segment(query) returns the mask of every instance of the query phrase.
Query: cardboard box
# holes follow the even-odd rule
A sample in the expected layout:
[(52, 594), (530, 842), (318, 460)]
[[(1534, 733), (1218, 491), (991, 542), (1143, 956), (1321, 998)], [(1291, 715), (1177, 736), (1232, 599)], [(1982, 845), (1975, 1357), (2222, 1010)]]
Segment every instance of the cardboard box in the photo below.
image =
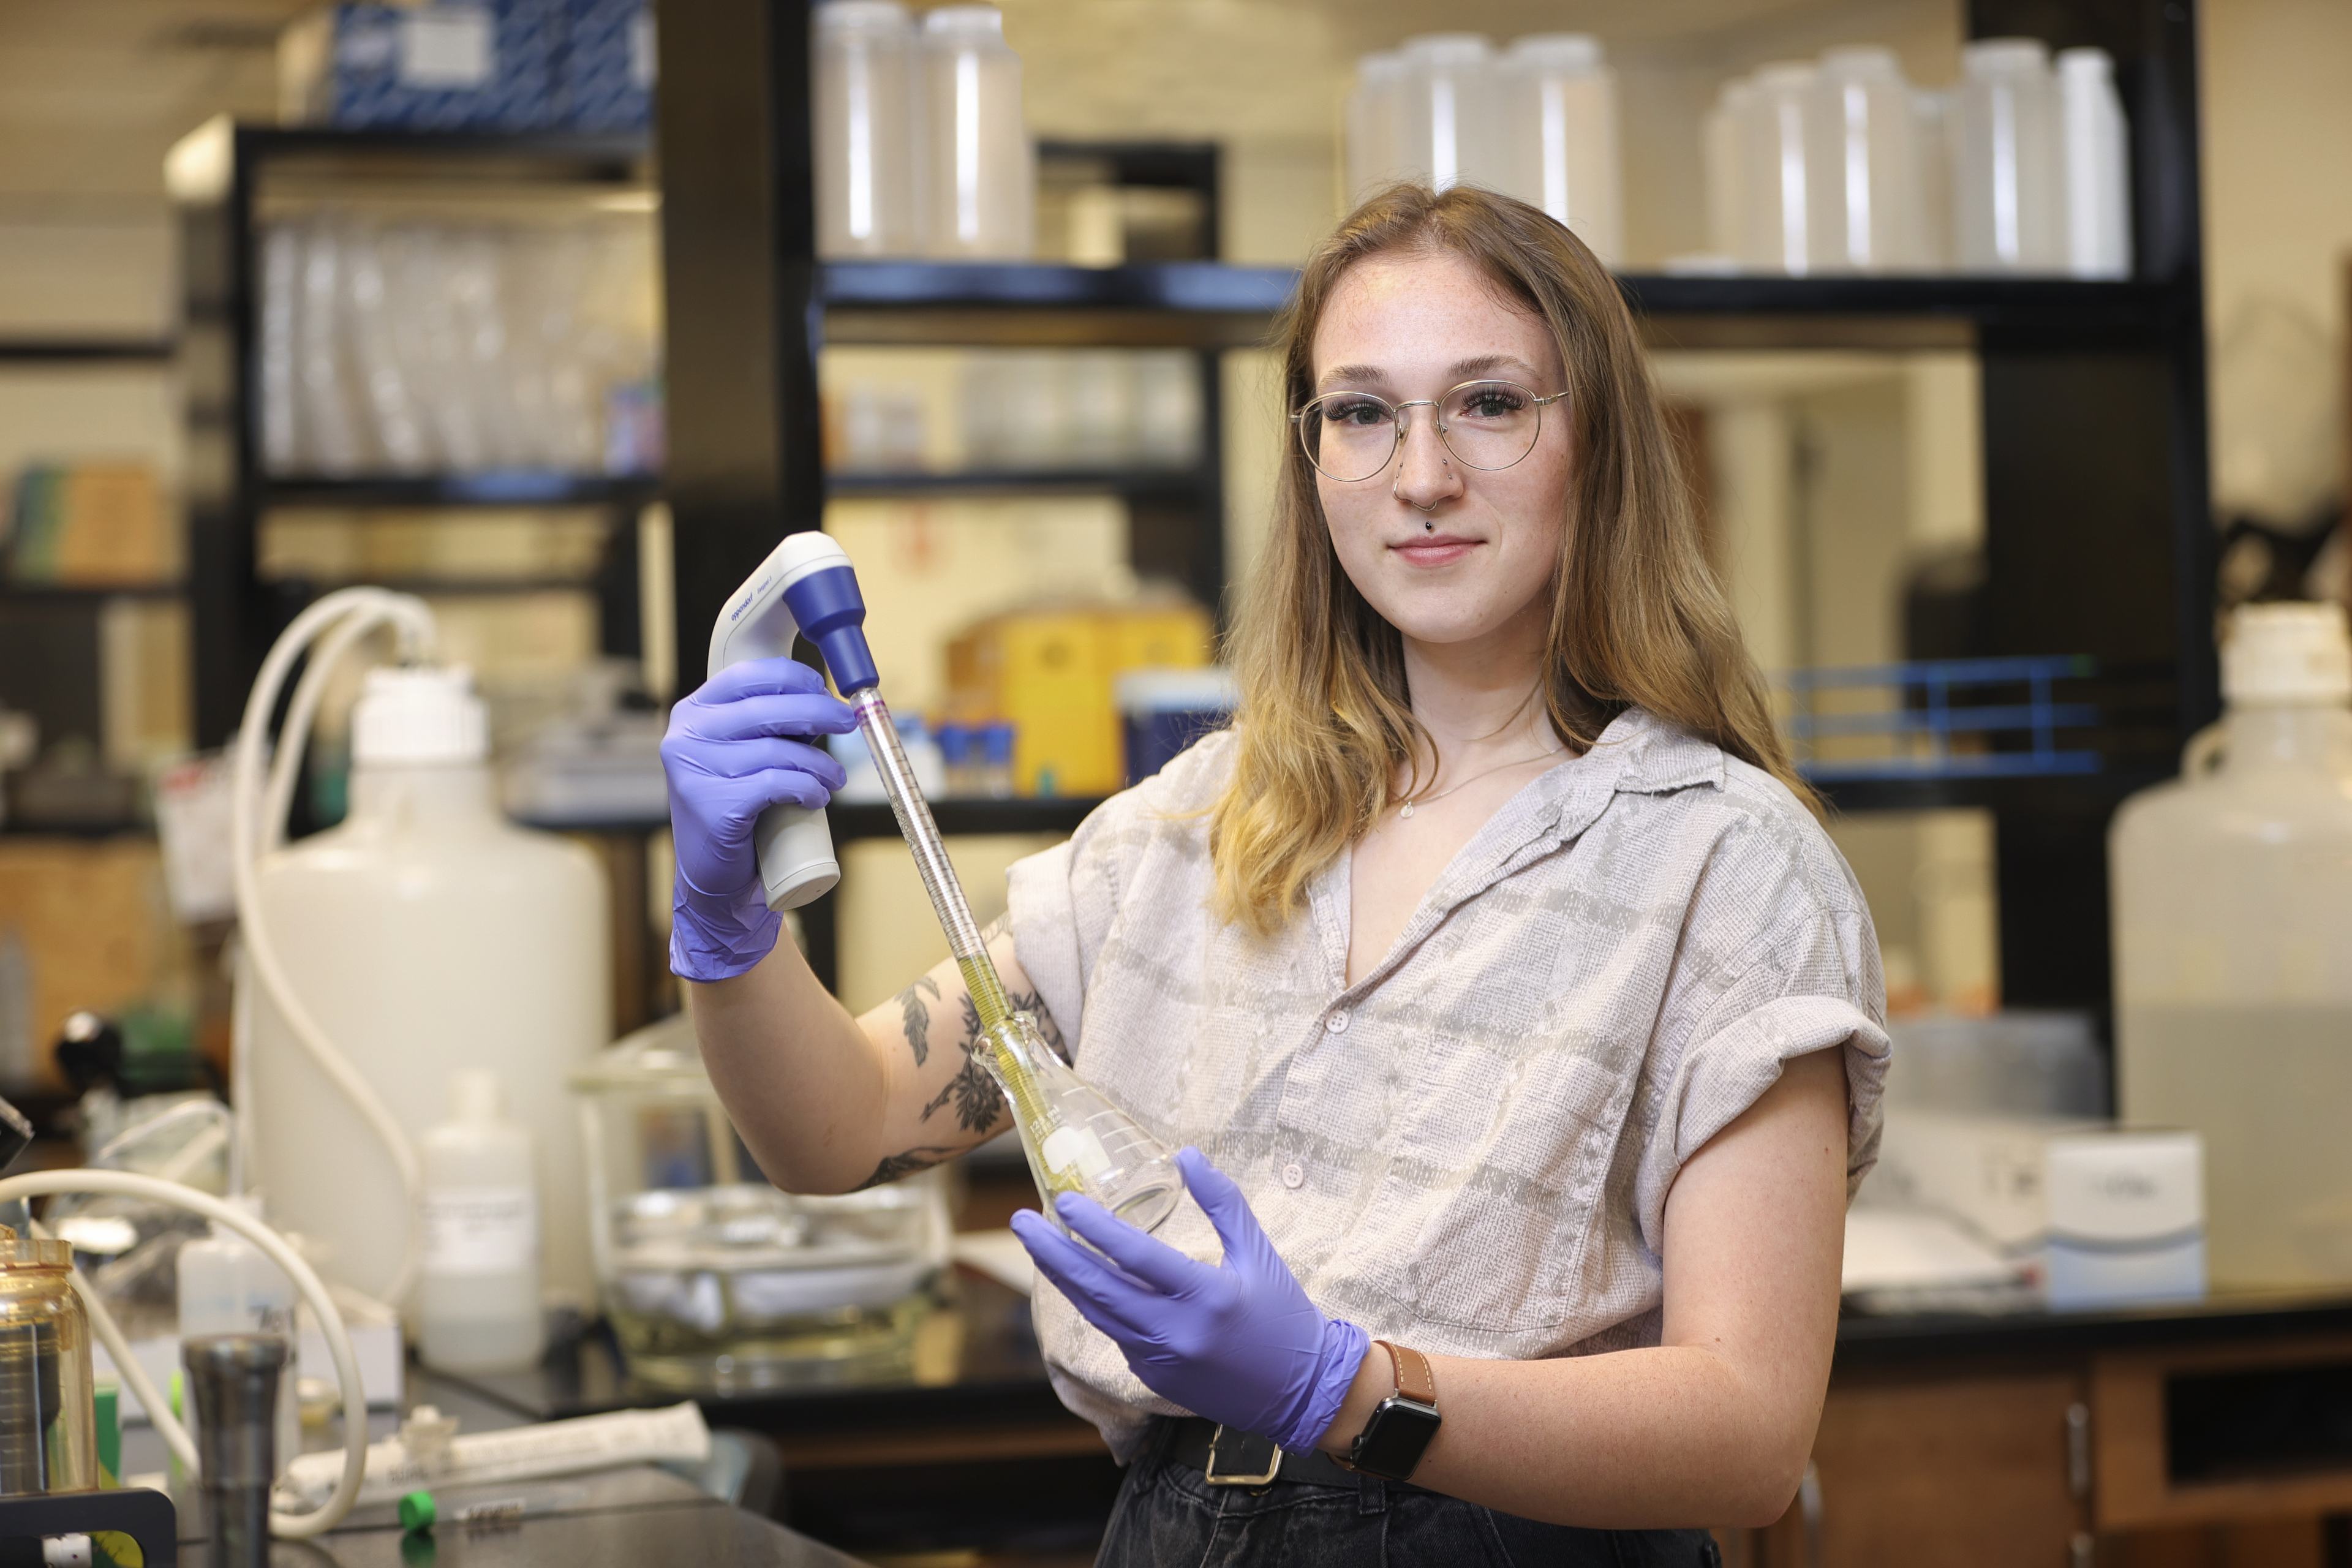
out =
[(1095, 795), (1114, 793), (1124, 784), (1124, 758), (1115, 689), (1118, 676), (1133, 668), (1202, 667), (1212, 657), (1213, 631), (1207, 611), (1192, 604), (1035, 610), (1008, 614), (985, 621), (950, 644), (950, 707), (959, 720), (1008, 720), (1015, 726), (1014, 789), (1024, 795)]

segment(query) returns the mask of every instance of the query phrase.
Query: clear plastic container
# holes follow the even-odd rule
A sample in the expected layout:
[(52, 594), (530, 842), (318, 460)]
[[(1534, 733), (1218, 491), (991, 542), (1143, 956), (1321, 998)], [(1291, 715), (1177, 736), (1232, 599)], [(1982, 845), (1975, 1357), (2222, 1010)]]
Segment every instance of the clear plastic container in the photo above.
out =
[(1807, 133), (1810, 247), (1814, 263), (1822, 271), (1864, 273), (1918, 270), (1927, 261), (1919, 200), (1917, 125), (1910, 88), (1892, 50), (1881, 47), (1848, 47), (1825, 52), (1816, 69)]
[(0, 1498), (91, 1489), (99, 1486), (89, 1334), (83, 1309), (70, 1289), (72, 1248), (64, 1241), (20, 1238), (0, 1226)]
[(2210, 1274), (2217, 1288), (2338, 1287), (2352, 1282), (2352, 1163), (2343, 1158), (2343, 1106), (2352, 1102), (2352, 647), (2342, 610), (2330, 605), (2268, 605), (2239, 611), (2223, 653), (2225, 719), (2189, 745), (2180, 778), (2126, 801), (2111, 831), (2119, 1107), (2129, 1123), (2196, 1129), (2205, 1140)]
[(1504, 182), (1502, 118), (1496, 113), (1494, 52), (1488, 39), (1476, 34), (1449, 33), (1414, 37), (1403, 44), (1404, 79), (1398, 121), (1399, 177), (1425, 181), (1439, 190), (1462, 182), (1499, 189)]
[(923, 142), (924, 239), (929, 255), (952, 258), (1024, 259), (1034, 250), (1034, 154), (1024, 121), (1021, 59), (1004, 41), (1002, 12), (993, 5), (956, 4), (926, 14), (920, 55)]
[(1988, 39), (1965, 46), (1957, 127), (1956, 223), (1958, 267), (1967, 271), (2053, 273), (2063, 270), (2064, 257), (2056, 90), (2047, 47), (2037, 40)]
[(792, 1196), (769, 1185), (735, 1134), (702, 1067), (691, 1024), (680, 1015), (630, 1035), (571, 1079), (584, 1129), (592, 1239), (604, 1308), (632, 1373), (668, 1387), (719, 1390), (792, 1385), (904, 1369), (946, 1262), (950, 1227), (942, 1173), (934, 1171), (843, 1196)]
[(2127, 279), (2132, 268), (2128, 155), (2126, 121), (2115, 83), (2113, 58), (2100, 48), (2082, 47), (2061, 50), (2056, 61), (2067, 271), (2079, 279)]
[(1501, 189), (1538, 207), (1568, 226), (1608, 266), (1623, 261), (1618, 109), (1615, 80), (1597, 40), (1583, 34), (1545, 34), (1519, 37), (1509, 47), (1499, 66), (1506, 139)]
[(1388, 51), (1365, 55), (1358, 60), (1345, 120), (1345, 162), (1349, 205), (1361, 202), (1378, 188), (1402, 176), (1404, 163), (1401, 132), (1408, 69), (1402, 53)]
[(1813, 66), (1801, 60), (1769, 63), (1755, 72), (1743, 110), (1740, 141), (1744, 150), (1744, 181), (1740, 206), (1743, 239), (1738, 259), (1759, 271), (1802, 275), (1813, 270), (1817, 258), (1810, 193), (1811, 167), (1806, 144), (1816, 75)]
[(814, 11), (814, 146), (816, 177), (817, 241), (820, 254), (834, 257), (908, 256), (921, 252), (917, 139), (920, 124), (916, 68), (918, 37), (907, 8), (892, 0), (827, 0)]

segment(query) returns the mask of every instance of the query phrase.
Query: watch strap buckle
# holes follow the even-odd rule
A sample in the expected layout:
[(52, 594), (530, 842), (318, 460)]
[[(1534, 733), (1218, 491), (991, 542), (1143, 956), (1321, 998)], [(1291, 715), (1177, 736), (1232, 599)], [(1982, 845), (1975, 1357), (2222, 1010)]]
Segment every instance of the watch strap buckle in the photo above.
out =
[[(1208, 1485), (1224, 1487), (1237, 1486), (1264, 1487), (1277, 1479), (1284, 1452), (1268, 1438), (1254, 1434), (1231, 1431), (1220, 1423), (1212, 1436), (1203, 1477)], [(1225, 1461), (1235, 1467), (1232, 1471), (1220, 1468)]]

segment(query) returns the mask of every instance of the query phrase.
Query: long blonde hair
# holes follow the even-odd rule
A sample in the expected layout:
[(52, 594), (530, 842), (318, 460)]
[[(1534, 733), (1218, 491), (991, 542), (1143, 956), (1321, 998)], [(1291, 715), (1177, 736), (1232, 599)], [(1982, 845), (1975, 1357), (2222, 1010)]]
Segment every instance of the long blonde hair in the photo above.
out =
[[(1543, 700), (1551, 728), (1567, 746), (1588, 748), (1618, 713), (1636, 704), (1771, 773), (1810, 803), (1772, 721), (1766, 689), (1705, 552), (1697, 519), (1627, 309), (1611, 275), (1567, 228), (1527, 204), (1474, 188), (1395, 184), (1364, 202), (1310, 258), (1280, 326), (1286, 412), (1313, 396), (1312, 342), (1339, 281), (1356, 262), (1379, 254), (1443, 251), (1464, 257), (1550, 328), (1566, 367), (1574, 463), (1549, 616)], [(1418, 763), (1423, 733), (1411, 710), (1399, 633), (1360, 595), (1334, 554), (1311, 464), (1288, 435), (1270, 536), (1226, 644), (1241, 688), (1234, 772), (1209, 815), (1217, 915), (1263, 933), (1289, 920), (1307, 885), (1392, 804), (1398, 768)]]

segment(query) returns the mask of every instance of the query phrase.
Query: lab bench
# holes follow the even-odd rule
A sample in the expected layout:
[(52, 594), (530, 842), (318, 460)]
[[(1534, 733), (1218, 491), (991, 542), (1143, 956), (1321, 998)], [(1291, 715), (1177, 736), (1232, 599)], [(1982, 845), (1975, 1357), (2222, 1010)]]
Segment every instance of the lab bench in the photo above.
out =
[[(665, 1468), (641, 1464), (588, 1475), (472, 1488), (436, 1489), (445, 1521), (429, 1533), (404, 1531), (390, 1502), (357, 1508), (335, 1531), (298, 1547), (281, 1544), (273, 1551), (273, 1563), (301, 1562), (351, 1568), (637, 1568), (641, 1564), (690, 1563), (721, 1568), (858, 1568), (857, 1560), (797, 1533)], [(471, 1433), (514, 1427), (533, 1419), (505, 1403), (483, 1398), (453, 1380), (412, 1367), (406, 1404), (433, 1405)], [(206, 1528), (201, 1502), (193, 1502), (178, 1510), (179, 1555), (184, 1564), (207, 1562)], [(124, 1432), (124, 1468), (131, 1473), (162, 1468), (164, 1447), (151, 1427), (138, 1426)], [(501, 1522), (467, 1523), (453, 1516), (470, 1501), (525, 1500), (524, 1516)], [(395, 1424), (389, 1412), (376, 1412), (370, 1418), (372, 1436), (389, 1436)], [(758, 1479), (761, 1459), (751, 1438), (750, 1471)], [(751, 1489), (766, 1495), (776, 1490), (772, 1474)], [(339, 1444), (341, 1438), (314, 1434), (310, 1447)], [(744, 1500), (764, 1508), (772, 1499), (762, 1494)]]
[[(1809, 1485), (1784, 1520), (1767, 1531), (1722, 1533), (1733, 1568), (2033, 1564), (2146, 1568), (2246, 1561), (2293, 1568), (2328, 1563), (2329, 1517), (2352, 1508), (2352, 1298), (2231, 1297), (2195, 1305), (2062, 1313), (2040, 1310), (1845, 1314)], [(1108, 1515), (1118, 1474), (1091, 1427), (1063, 1410), (1046, 1381), (1024, 1298), (993, 1280), (961, 1270), (908, 1366), (700, 1398), (712, 1425), (756, 1431), (775, 1442), (786, 1470), (784, 1523), (856, 1552), (1084, 1550)], [(472, 1392), (531, 1420), (667, 1402), (678, 1395), (629, 1379), (605, 1339), (593, 1335), (557, 1351), (535, 1373), (462, 1380)]]

